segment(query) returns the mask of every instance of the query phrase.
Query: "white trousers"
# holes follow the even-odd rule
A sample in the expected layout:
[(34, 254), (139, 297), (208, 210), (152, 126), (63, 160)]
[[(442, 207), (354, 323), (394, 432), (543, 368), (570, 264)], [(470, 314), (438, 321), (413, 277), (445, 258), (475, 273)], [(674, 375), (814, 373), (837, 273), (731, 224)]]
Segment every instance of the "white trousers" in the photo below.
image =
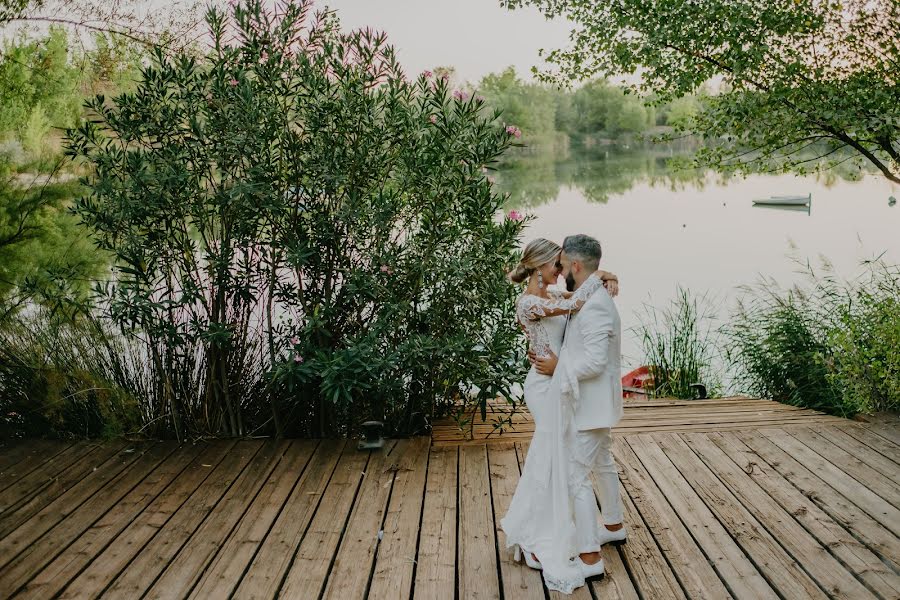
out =
[(623, 510), (620, 495), (618, 472), (613, 458), (611, 430), (607, 428), (602, 428), (576, 432), (576, 451), (577, 455), (573, 467), (573, 477), (577, 484), (574, 494), (574, 508), (580, 553), (595, 552), (601, 550), (600, 541), (601, 525), (598, 518), (597, 504), (590, 477), (592, 471), (596, 477), (600, 499), (602, 520), (604, 524), (613, 525), (623, 522)]

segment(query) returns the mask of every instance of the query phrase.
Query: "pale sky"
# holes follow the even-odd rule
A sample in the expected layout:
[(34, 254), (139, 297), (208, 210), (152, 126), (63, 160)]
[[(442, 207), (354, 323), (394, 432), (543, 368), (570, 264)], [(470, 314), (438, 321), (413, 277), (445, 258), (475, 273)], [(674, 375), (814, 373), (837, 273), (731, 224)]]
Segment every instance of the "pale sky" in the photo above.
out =
[(566, 46), (571, 26), (564, 20), (549, 21), (533, 6), (511, 11), (501, 7), (498, 0), (320, 0), (319, 5), (327, 5), (336, 10), (344, 28), (351, 29), (368, 26), (386, 33), (390, 44), (397, 50), (398, 58), (409, 76), (437, 66), (455, 66), (460, 80), (476, 83), (485, 74), (500, 71), (512, 64), (523, 78), (531, 79), (531, 66), (544, 66), (538, 54), (539, 49), (551, 50)]
[[(458, 81), (475, 83), (488, 73), (500, 71), (513, 65), (522, 79), (532, 79), (531, 66), (547, 67), (538, 54), (539, 49), (551, 50), (567, 46), (571, 24), (562, 18), (550, 22), (533, 6), (512, 10), (501, 7), (499, 0), (314, 0), (315, 9), (327, 6), (336, 10), (343, 27), (348, 30), (368, 26), (386, 33), (407, 75), (414, 76), (423, 70), (441, 66), (456, 66)], [(224, 5), (228, 0), (124, 0), (124, 4), (139, 13), (178, 10), (191, 5), (202, 7), (209, 3)], [(50, 1), (46, 9), (52, 14), (54, 5)], [(9, 28), (1, 33), (9, 33), (17, 28)], [(203, 10), (199, 10), (198, 17), (202, 17)]]

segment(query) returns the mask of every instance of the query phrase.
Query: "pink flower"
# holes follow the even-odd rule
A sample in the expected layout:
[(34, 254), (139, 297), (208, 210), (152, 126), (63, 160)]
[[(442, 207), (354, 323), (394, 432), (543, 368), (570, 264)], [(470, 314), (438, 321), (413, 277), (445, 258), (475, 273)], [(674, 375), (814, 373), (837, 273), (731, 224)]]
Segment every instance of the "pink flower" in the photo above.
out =
[(264, 51), (262, 51), (260, 55), (260, 61), (267, 61), (268, 59), (268, 52)]
[(449, 80), (449, 76), (447, 73), (443, 73), (440, 78), (441, 78), (442, 81), (446, 82)]
[(298, 345), (300, 342), (299, 338), (296, 336), (295, 336), (290, 339), (290, 343), (293, 345)]
[(482, 103), (486, 100), (485, 99), (483, 96), (479, 95), (475, 98), (477, 102)]
[(387, 265), (383, 265), (380, 267), (380, 271), (388, 275), (392, 275), (393, 273), (392, 269)]
[(455, 98), (460, 101), (466, 100), (467, 96), (468, 95), (464, 92), (460, 90), (455, 90), (453, 93), (454, 98)]
[(304, 360), (302, 356), (298, 354), (294, 354), (293, 361), (298, 364), (303, 364)]
[(428, 78), (432, 77), (433, 73), (429, 70), (424, 70), (426, 71), (423, 71), (422, 75), (424, 78)]
[(520, 129), (515, 126), (511, 125), (506, 127), (506, 133), (512, 135), (517, 138), (520, 138), (522, 133)]
[(432, 115), (429, 116), (429, 119), (430, 123), (435, 124), (437, 121), (437, 115), (432, 114)]
[(233, 87), (238, 85), (238, 80), (234, 78), (228, 81), (229, 85)]
[(524, 215), (516, 210), (512, 210), (508, 213), (507, 218), (511, 221), (518, 222), (524, 220)]
[(492, 176), (488, 176), (487, 179), (487, 181), (493, 184), (495, 182), (495, 178)]

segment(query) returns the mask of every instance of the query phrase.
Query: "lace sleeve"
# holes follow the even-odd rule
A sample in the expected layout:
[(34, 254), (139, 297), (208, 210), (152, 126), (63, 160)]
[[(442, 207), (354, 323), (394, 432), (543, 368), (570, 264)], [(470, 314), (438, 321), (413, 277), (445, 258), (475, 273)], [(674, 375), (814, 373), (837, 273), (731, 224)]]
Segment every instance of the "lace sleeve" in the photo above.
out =
[(589, 277), (570, 298), (566, 299), (560, 295), (555, 295), (551, 298), (542, 298), (529, 294), (521, 296), (517, 305), (516, 316), (520, 322), (539, 319), (547, 316), (564, 314), (579, 309), (603, 283), (599, 276), (594, 274)]
[(572, 301), (580, 301), (582, 304), (588, 300), (604, 283), (598, 274), (594, 273), (573, 293), (569, 300)]

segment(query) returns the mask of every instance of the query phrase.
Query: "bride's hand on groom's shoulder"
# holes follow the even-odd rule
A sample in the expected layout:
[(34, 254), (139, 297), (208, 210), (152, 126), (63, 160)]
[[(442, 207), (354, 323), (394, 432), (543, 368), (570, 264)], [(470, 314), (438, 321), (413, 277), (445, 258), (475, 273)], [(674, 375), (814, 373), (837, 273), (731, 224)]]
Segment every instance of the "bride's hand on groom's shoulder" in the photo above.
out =
[(615, 274), (601, 269), (598, 269), (597, 273), (611, 297), (617, 296), (619, 291), (618, 278)]
[(608, 292), (611, 297), (616, 297), (619, 291), (618, 282), (617, 280), (609, 280), (604, 282), (604, 286)]

